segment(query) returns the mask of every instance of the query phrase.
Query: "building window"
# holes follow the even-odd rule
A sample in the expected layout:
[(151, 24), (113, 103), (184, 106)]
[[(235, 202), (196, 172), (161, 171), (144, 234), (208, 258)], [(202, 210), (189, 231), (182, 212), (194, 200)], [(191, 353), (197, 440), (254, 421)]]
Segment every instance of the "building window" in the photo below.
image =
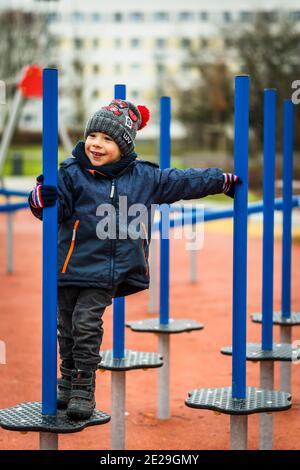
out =
[(232, 41), (232, 39), (230, 38), (224, 38), (224, 47), (227, 48), (231, 48), (233, 46)]
[(159, 75), (163, 74), (166, 70), (166, 68), (165, 64), (164, 64), (160, 62), (159, 62), (157, 63), (156, 64), (156, 71), (158, 75)]
[(140, 12), (133, 12), (129, 14), (129, 17), (130, 21), (138, 23), (136, 22), (143, 22), (144, 20), (144, 14)]
[(232, 21), (232, 16), (231, 12), (225, 11), (223, 14), (223, 16), (224, 22), (228, 23)]
[(50, 13), (46, 14), (46, 20), (48, 24), (56, 22), (59, 20), (59, 15), (60, 14), (52, 12), (54, 13)]
[(131, 47), (136, 48), (140, 47), (141, 43), (141, 40), (138, 38), (132, 38), (130, 42), (131, 46)]
[(98, 74), (100, 71), (100, 66), (98, 64), (94, 64), (93, 67), (93, 73)]
[(79, 38), (74, 38), (74, 45), (76, 49), (82, 49), (83, 47), (83, 39)]
[(117, 48), (121, 48), (122, 44), (121, 38), (115, 38), (114, 41), (114, 47)]
[(154, 20), (158, 22), (165, 22), (169, 20), (169, 14), (166, 12), (158, 12), (154, 13)]
[(251, 12), (247, 11), (244, 11), (240, 12), (240, 20), (243, 22), (250, 22), (252, 20), (253, 16), (253, 14)]
[(184, 12), (180, 12), (178, 16), (180, 22), (181, 21), (193, 21), (194, 19), (194, 14), (193, 12), (189, 12), (183, 11)]
[(201, 21), (207, 21), (208, 19), (208, 12), (204, 11), (203, 11), (199, 13), (199, 17)]
[(292, 19), (296, 21), (300, 21), (300, 9), (299, 11), (295, 11), (291, 12), (292, 14)]
[(201, 47), (203, 48), (207, 48), (208, 46), (208, 39), (206, 38), (201, 38)]
[(91, 18), (92, 21), (95, 22), (100, 22), (101, 20), (101, 14), (97, 13), (92, 13)]
[(167, 42), (165, 38), (157, 38), (155, 42), (156, 48), (162, 49), (166, 47), (166, 44)]
[(131, 68), (132, 72), (138, 72), (140, 69), (140, 64), (138, 63), (133, 63), (132, 65), (131, 63)]
[[(278, 18), (278, 16), (277, 12), (273, 10), (273, 11), (264, 12), (262, 13), (262, 17), (263, 17), (265, 21), (271, 22), (275, 22)], [(252, 17), (253, 19), (253, 14)]]
[(98, 99), (100, 96), (99, 90), (96, 90), (96, 89), (92, 91), (92, 98), (94, 99)]
[(93, 41), (93, 46), (94, 48), (98, 48), (100, 44), (100, 40), (98, 38), (94, 38)]
[(118, 63), (114, 65), (114, 73), (116, 74), (120, 74), (121, 72), (121, 65)]
[(74, 12), (73, 14), (72, 12), (71, 18), (74, 22), (78, 23), (84, 21), (84, 14), (80, 12)]
[(185, 49), (187, 49), (191, 47), (191, 40), (188, 38), (182, 38), (181, 41), (181, 47)]
[(123, 14), (118, 12), (116, 13), (114, 13), (113, 18), (115, 22), (122, 22), (123, 20)]
[(84, 70), (84, 66), (82, 62), (79, 60), (75, 59), (72, 63), (74, 70), (78, 75), (82, 75)]
[(131, 95), (133, 99), (139, 99), (139, 91), (137, 90), (132, 90)]

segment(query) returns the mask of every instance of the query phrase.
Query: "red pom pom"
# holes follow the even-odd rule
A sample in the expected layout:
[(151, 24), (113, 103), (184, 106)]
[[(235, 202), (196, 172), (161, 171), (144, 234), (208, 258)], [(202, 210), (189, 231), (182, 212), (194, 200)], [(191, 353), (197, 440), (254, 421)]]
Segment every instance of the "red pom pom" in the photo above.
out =
[(139, 130), (140, 130), (146, 126), (148, 121), (149, 121), (150, 116), (150, 112), (148, 108), (146, 106), (142, 105), (138, 105), (137, 107), (141, 115), (142, 120), (140, 125), (138, 129)]

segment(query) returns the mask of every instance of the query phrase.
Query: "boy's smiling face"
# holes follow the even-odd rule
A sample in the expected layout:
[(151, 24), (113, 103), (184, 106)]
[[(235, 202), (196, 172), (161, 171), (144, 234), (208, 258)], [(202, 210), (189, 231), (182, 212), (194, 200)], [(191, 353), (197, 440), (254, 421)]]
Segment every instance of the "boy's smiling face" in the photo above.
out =
[(85, 152), (87, 156), (91, 162), (93, 166), (101, 166), (107, 164), (116, 162), (121, 159), (121, 153), (119, 148), (115, 141), (109, 136), (101, 132), (91, 132), (87, 137), (85, 143)]

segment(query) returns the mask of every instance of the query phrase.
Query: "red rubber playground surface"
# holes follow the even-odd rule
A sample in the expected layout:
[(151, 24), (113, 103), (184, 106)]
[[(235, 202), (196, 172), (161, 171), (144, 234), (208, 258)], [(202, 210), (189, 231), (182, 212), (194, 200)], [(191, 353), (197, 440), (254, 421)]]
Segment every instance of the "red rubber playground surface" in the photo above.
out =
[[(171, 317), (193, 319), (205, 324), (205, 329), (201, 331), (174, 335), (171, 340), (171, 419), (162, 422), (156, 419), (156, 402), (157, 370), (132, 371), (127, 374), (126, 425), (126, 449), (229, 449), (229, 415), (216, 415), (210, 411), (190, 409), (185, 406), (184, 401), (189, 390), (200, 387), (218, 387), (231, 385), (231, 359), (220, 354), (220, 347), (231, 344), (231, 308), (232, 252), (231, 222), (220, 221), (206, 224), (204, 246), (198, 254), (198, 282), (192, 285), (189, 280), (189, 257), (184, 248), (185, 240), (171, 240)], [(0, 310), (1, 314), (0, 339), (6, 343), (6, 364), (0, 364), (0, 408), (9, 407), (21, 402), (41, 400), (41, 394), (41, 224), (33, 218), (26, 209), (15, 214), (14, 235), (14, 275), (5, 274), (5, 238), (6, 216), (0, 213)], [(250, 221), (248, 251), (248, 342), (260, 342), (260, 327), (249, 320), (250, 313), (261, 310), (261, 240), (258, 229)], [(300, 364), (292, 367), (293, 408), (289, 411), (275, 414), (274, 427), (275, 432), (274, 449), (299, 449), (300, 421)], [(110, 445), (110, 424), (85, 429), (79, 433), (59, 436), (59, 449), (81, 449), (108, 450)], [(0, 449), (39, 449), (38, 433), (21, 434), (0, 429)], [(147, 310), (149, 293), (143, 292), (126, 299), (126, 316), (129, 321), (151, 317)], [(126, 347), (143, 351), (157, 351), (157, 339), (154, 334), (136, 333), (126, 330)], [(293, 244), (292, 303), (294, 311), (300, 311), (300, 242)], [(110, 413), (110, 372), (97, 374), (97, 407)], [(275, 242), (274, 310), (280, 310), (281, 260), (281, 246), (278, 237)], [(258, 449), (258, 415), (251, 415), (249, 419), (249, 449)], [(112, 335), (112, 309), (108, 308), (105, 315), (105, 334), (103, 348), (110, 348)], [(259, 364), (247, 363), (247, 384), (253, 386), (259, 385)], [(279, 389), (279, 367), (275, 365), (275, 388)], [(300, 327), (293, 329), (293, 340), (300, 340)], [(279, 342), (279, 328), (275, 327), (274, 339)]]

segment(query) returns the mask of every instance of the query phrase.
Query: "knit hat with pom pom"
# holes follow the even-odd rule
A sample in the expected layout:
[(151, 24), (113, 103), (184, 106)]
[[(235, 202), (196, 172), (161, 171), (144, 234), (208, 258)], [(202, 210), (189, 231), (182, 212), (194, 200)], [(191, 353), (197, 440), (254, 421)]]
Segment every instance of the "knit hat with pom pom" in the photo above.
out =
[(120, 149), (122, 156), (129, 156), (134, 150), (134, 141), (137, 131), (146, 126), (150, 116), (150, 112), (146, 106), (136, 106), (132, 103), (128, 101), (114, 99), (108, 106), (104, 106), (99, 110), (88, 120), (83, 137), (86, 139), (88, 135), (94, 132), (101, 132), (108, 135), (116, 142)]

